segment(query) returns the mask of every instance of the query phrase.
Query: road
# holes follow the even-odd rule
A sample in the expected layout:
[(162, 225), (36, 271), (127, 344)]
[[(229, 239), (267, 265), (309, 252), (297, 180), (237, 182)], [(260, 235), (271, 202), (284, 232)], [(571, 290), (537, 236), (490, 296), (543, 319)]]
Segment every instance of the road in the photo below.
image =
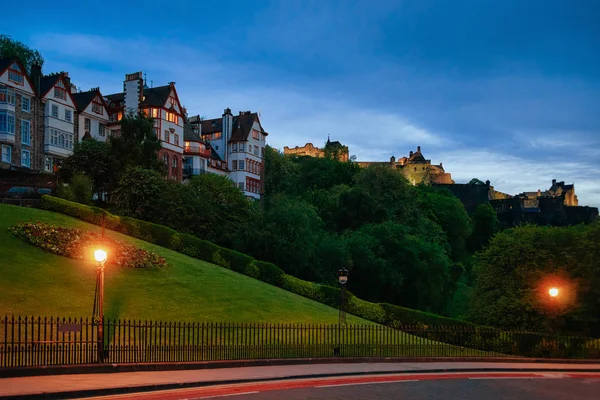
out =
[(298, 379), (206, 387), (87, 398), (87, 400), (193, 400), (216, 399), (225, 397), (243, 400), (327, 400), (346, 399), (350, 400), (369, 399), (454, 400), (490, 400), (494, 399), (531, 400), (597, 399), (600, 391), (600, 373), (530, 372), (483, 372), (457, 373), (397, 374), (341, 377), (313, 379)]

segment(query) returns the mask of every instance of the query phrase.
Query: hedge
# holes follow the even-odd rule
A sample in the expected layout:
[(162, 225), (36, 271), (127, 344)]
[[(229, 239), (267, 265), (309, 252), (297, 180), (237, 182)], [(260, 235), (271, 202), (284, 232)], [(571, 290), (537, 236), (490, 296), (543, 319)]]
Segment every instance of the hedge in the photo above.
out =
[[(188, 234), (182, 234), (168, 227), (132, 218), (115, 216), (104, 210), (88, 206), (47, 195), (43, 195), (41, 202), (41, 208), (74, 217), (96, 225), (101, 225), (103, 213), (106, 228), (176, 251), (194, 258), (213, 263), (305, 297), (335, 308), (339, 306), (340, 289), (302, 280), (286, 274), (277, 266), (269, 262), (260, 261), (242, 253), (222, 247)], [(447, 325), (476, 327), (476, 325), (464, 321), (388, 304), (376, 304), (357, 298), (352, 293), (346, 292), (347, 312), (374, 322), (387, 325), (409, 325), (432, 326)]]

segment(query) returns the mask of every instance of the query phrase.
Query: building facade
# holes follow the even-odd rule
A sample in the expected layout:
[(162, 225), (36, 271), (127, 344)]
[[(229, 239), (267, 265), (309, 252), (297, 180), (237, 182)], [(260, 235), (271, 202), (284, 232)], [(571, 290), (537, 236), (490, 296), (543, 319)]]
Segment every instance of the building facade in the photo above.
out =
[(77, 141), (89, 139), (95, 139), (104, 142), (107, 140), (108, 134), (107, 124), (109, 123), (109, 115), (102, 95), (98, 87), (86, 92), (74, 93), (72, 96), (75, 102), (76, 107), (75, 130)]
[(211, 153), (210, 161), (215, 166), (223, 163), (227, 170), (227, 175), (240, 190), (248, 197), (259, 199), (263, 192), (264, 153), (268, 134), (262, 127), (258, 114), (250, 111), (240, 111), (238, 115), (233, 115), (230, 108), (226, 108), (221, 118), (206, 120), (195, 117), (190, 118), (191, 131), (199, 135), (203, 142), (210, 145)]
[(41, 104), (34, 86), (22, 64), (16, 59), (0, 59), (0, 168), (18, 170), (20, 169), (38, 171), (42, 166), (41, 150), (43, 146), (43, 134), (40, 128), (40, 122)]
[(389, 162), (367, 162), (357, 161), (357, 164), (362, 167), (367, 167), (371, 165), (388, 165), (393, 168), (401, 171), (405, 178), (413, 184), (425, 183), (426, 184), (453, 184), (454, 182), (451, 177), (451, 174), (446, 172), (443, 167), (442, 162), (438, 165), (431, 164), (431, 160), (425, 159), (421, 151), (421, 147), (419, 145), (416, 152), (410, 151), (408, 157), (404, 156), (397, 160), (392, 156)]
[(170, 82), (168, 85), (151, 88), (145, 85), (141, 71), (131, 74), (126, 74), (125, 80), (123, 84), (123, 92), (109, 95), (105, 97), (109, 115), (109, 122), (107, 127), (111, 134), (116, 136), (120, 135), (120, 122), (124, 115), (141, 112), (154, 119), (154, 130), (156, 135), (161, 142), (162, 148), (159, 152), (159, 157), (167, 165), (167, 179), (182, 180), (184, 137), (184, 124), (186, 116), (185, 108), (180, 103), (174, 82)]
[(330, 141), (329, 137), (323, 149), (316, 147), (311, 143), (306, 143), (303, 147), (296, 146), (292, 148), (285, 146), (284, 149), (284, 154), (288, 155), (307, 156), (320, 158), (321, 157), (329, 156), (340, 161), (345, 162), (349, 161), (349, 151), (348, 146), (343, 145), (338, 141)]

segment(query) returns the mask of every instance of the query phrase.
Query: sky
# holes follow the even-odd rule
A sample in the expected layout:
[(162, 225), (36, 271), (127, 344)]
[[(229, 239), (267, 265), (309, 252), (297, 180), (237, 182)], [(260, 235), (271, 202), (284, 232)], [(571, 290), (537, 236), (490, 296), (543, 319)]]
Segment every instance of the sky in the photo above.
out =
[(180, 100), (191, 115), (218, 118), (228, 106), (235, 112), (247, 110), (258, 111), (270, 145), (283, 151), (283, 146), (323, 145), (328, 136), (343, 143), (359, 161), (382, 161), (401, 157), (420, 146), (425, 157), (443, 165), (457, 183), (465, 183), (474, 178), (489, 180), (496, 189), (511, 194), (550, 188), (552, 178), (574, 184), (581, 205), (600, 206), (600, 23), (600, 2), (593, 0), (443, 0), (228, 0), (123, 2), (119, 1), (89, 2), (64, 0), (58, 8), (53, 2), (29, 0), (26, 25), (21, 18), (4, 18), (2, 32), (39, 50), (45, 58), (44, 73), (68, 71), (73, 83), (84, 90), (99, 86), (104, 95), (119, 92), (126, 74), (143, 70), (154, 87), (175, 81)]

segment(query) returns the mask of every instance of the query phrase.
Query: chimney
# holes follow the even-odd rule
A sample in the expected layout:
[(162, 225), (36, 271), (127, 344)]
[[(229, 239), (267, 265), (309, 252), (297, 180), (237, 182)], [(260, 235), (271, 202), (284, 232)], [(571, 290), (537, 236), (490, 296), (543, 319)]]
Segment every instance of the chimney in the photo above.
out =
[(143, 95), (143, 77), (142, 70), (138, 72), (129, 74), (126, 74), (125, 80), (123, 86), (124, 99), (125, 113), (132, 112), (137, 112)]
[(390, 163), (393, 164), (395, 163), (395, 157), (393, 156), (391, 157), (390, 158)]
[(485, 180), (487, 181), (485, 182), (487, 187), (491, 186), (490, 185), (490, 181), (489, 180)]
[(224, 114), (222, 115), (232, 115), (231, 110), (230, 108), (226, 108), (224, 111)]
[(410, 151), (409, 153), (409, 157), (412, 157), (413, 155), (413, 151)]
[(421, 148), (419, 145), (417, 148), (417, 152), (421, 152)]
[(537, 194), (538, 197), (542, 196), (541, 195), (541, 191), (542, 190), (538, 189)]
[(69, 77), (67, 72), (60, 72), (61, 75), (66, 84), (66, 89), (70, 92), (72, 93), (72, 88), (71, 81)]
[(38, 95), (42, 95), (39, 93), (40, 89), (40, 83), (42, 75), (42, 69), (40, 65), (36, 63), (31, 65), (31, 68), (30, 77), (32, 81), (34, 88), (34, 89)]
[(169, 82), (170, 87), (171, 86), (175, 86), (175, 82)]
[(556, 179), (552, 179), (552, 186), (556, 185)]

